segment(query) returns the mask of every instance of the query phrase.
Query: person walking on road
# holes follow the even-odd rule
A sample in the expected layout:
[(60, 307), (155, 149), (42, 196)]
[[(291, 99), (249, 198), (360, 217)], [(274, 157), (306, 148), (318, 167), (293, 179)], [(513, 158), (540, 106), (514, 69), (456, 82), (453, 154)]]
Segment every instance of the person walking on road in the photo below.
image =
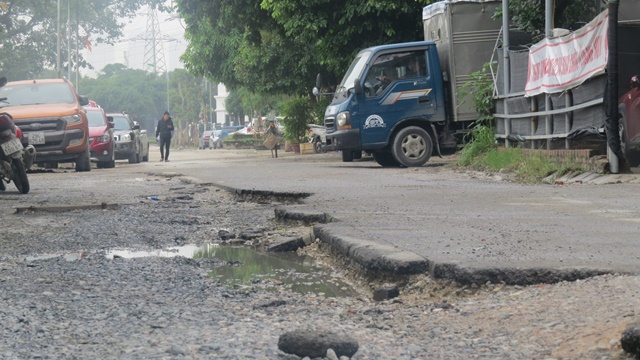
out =
[(172, 133), (174, 129), (174, 125), (172, 120), (168, 111), (165, 111), (162, 119), (159, 120), (157, 125), (156, 132), (156, 137), (158, 141), (160, 146), (161, 162), (164, 161), (169, 162), (169, 156), (170, 148)]

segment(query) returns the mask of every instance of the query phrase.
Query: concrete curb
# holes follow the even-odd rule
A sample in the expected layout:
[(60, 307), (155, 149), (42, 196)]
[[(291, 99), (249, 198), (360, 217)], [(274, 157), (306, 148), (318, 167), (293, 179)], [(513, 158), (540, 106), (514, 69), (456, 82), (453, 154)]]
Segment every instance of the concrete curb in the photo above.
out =
[(295, 209), (291, 207), (279, 207), (275, 209), (275, 214), (276, 220), (286, 222), (300, 222), (309, 225), (320, 223), (328, 223), (336, 220), (332, 216), (326, 213), (319, 211), (308, 210), (302, 209)]
[(332, 234), (331, 230), (324, 225), (317, 225), (313, 228), (315, 237), (328, 244), (345, 256), (349, 257), (369, 270), (391, 273), (393, 275), (409, 275), (426, 273), (429, 268), (429, 264), (428, 260), (412, 252), (400, 249), (391, 245), (367, 240), (348, 237), (343, 237)]
[[(392, 276), (404, 276), (420, 274), (427, 274), (433, 278), (451, 280), (462, 285), (479, 285), (487, 283), (504, 283), (510, 285), (528, 285), (542, 283), (555, 283), (563, 281), (572, 281), (615, 272), (607, 269), (567, 268), (502, 268), (498, 267), (482, 268), (451, 263), (439, 263), (407, 250), (402, 249), (383, 241), (375, 241), (340, 235), (340, 228), (335, 226), (349, 226), (345, 223), (336, 223), (336, 219), (329, 214), (319, 211), (308, 210), (295, 206), (283, 206), (275, 209), (275, 218), (280, 221), (295, 221), (307, 224), (322, 223), (313, 227), (313, 235), (346, 257), (351, 259), (368, 270)], [(238, 195), (244, 194), (275, 197), (293, 197), (297, 199), (306, 197), (312, 194), (283, 193), (267, 191), (234, 189), (225, 185), (215, 184), (213, 185)]]

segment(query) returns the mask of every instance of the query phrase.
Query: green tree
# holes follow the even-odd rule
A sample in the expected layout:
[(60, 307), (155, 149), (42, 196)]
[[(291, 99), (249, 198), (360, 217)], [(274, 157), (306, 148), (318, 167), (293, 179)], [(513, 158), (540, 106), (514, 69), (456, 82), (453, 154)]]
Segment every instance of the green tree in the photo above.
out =
[[(545, 23), (545, 0), (510, 0), (509, 5), (510, 16), (511, 20), (518, 28), (531, 34), (537, 38), (544, 37)], [(583, 24), (589, 21), (600, 12), (600, 8), (596, 7), (597, 3), (593, 0), (556, 0), (554, 3), (554, 11), (553, 15), (554, 23), (553, 28), (565, 28), (575, 30)], [(502, 17), (502, 8), (500, 7), (497, 12), (498, 17)]]
[[(57, 1), (27, 0), (5, 1), (7, 11), (0, 10), (0, 46), (2, 53), (0, 60), (0, 72), (10, 80), (34, 78), (45, 68), (51, 68), (56, 66)], [(76, 43), (84, 44), (82, 37), (87, 36), (93, 45), (101, 43), (112, 43), (122, 35), (122, 19), (134, 17), (142, 5), (150, 5), (164, 10), (164, 0), (125, 0), (121, 1), (101, 0), (61, 0), (61, 27), (63, 43), (61, 47), (62, 67), (66, 68), (67, 51), (66, 40), (67, 4), (71, 5), (72, 45)], [(79, 59), (80, 66), (90, 66), (84, 60)], [(78, 37), (76, 37), (76, 23), (78, 28)]]
[(279, 93), (299, 96), (308, 94), (318, 72), (327, 71), (331, 74), (330, 78), (337, 78), (345, 71), (355, 52), (369, 45), (422, 39), (421, 10), (430, 0), (383, 0), (373, 1), (351, 0), (344, 1), (330, 0), (214, 0), (210, 1), (178, 0), (178, 9), (187, 24), (185, 36), (190, 42), (182, 58), (186, 67), (194, 73), (225, 84), (231, 91), (243, 87), (252, 92), (263, 93)]
[[(203, 79), (194, 77), (191, 73), (183, 69), (177, 69), (169, 74), (168, 80), (163, 74), (162, 79), (169, 82), (169, 96), (172, 116), (185, 122), (197, 123), (206, 112), (205, 105), (208, 101), (208, 91), (206, 94), (204, 88)], [(166, 92), (158, 91), (164, 94), (165, 98), (164, 102), (166, 105)], [(158, 116), (163, 113), (159, 111)], [(166, 90), (166, 83), (163, 83)]]
[(198, 122), (208, 95), (204, 93), (201, 78), (196, 78), (183, 69), (178, 69), (169, 73), (168, 80), (166, 75), (158, 75), (141, 70), (129, 69), (120, 64), (110, 64), (105, 67), (97, 78), (82, 78), (80, 84), (82, 94), (95, 101), (108, 112), (126, 112), (136, 121), (149, 131), (153, 132), (157, 121), (168, 107), (167, 100), (167, 90), (169, 97), (171, 113), (176, 122), (180, 121), (184, 125)]

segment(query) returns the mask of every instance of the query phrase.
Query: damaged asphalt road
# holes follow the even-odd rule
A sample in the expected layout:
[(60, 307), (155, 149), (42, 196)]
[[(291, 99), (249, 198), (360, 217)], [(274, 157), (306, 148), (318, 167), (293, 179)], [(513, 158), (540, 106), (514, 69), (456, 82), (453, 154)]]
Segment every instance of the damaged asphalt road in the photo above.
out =
[[(325, 330), (352, 337), (359, 347), (352, 359), (443, 359), (498, 358), (627, 359), (620, 346), (620, 333), (630, 324), (639, 321), (640, 281), (637, 276), (609, 275), (547, 285), (521, 286), (497, 282), (480, 286), (433, 279), (424, 273), (398, 278), (363, 277), (369, 270), (318, 241), (304, 250), (332, 268), (333, 276), (351, 281), (359, 295), (351, 297), (330, 297), (313, 293), (297, 294), (270, 278), (254, 277), (249, 286), (230, 287), (209, 276), (209, 266), (227, 266), (216, 260), (152, 256), (133, 258), (107, 255), (115, 250), (152, 251), (190, 244), (199, 245), (235, 240), (236, 244), (304, 235), (309, 228), (292, 224), (294, 220), (339, 220), (316, 226), (316, 236), (330, 226), (347, 227), (355, 239), (379, 242), (397, 251), (418, 254), (407, 224), (431, 219), (406, 200), (403, 211), (393, 206), (383, 190), (424, 191), (430, 186), (458, 186), (468, 196), (476, 189), (497, 188), (508, 184), (467, 178), (468, 185), (454, 180), (461, 174), (439, 167), (424, 167), (417, 171), (376, 169), (372, 163), (341, 164), (338, 156), (262, 158), (262, 154), (225, 151), (175, 151), (172, 163), (151, 162), (137, 165), (120, 164), (114, 169), (79, 173), (62, 169), (30, 175), (32, 190), (27, 196), (8, 191), (0, 194), (0, 215), (3, 222), (0, 244), (0, 358), (17, 359), (44, 358), (118, 359), (141, 358), (302, 359), (278, 350), (280, 335), (298, 331), (302, 335)], [(377, 303), (371, 292), (383, 282), (394, 281), (399, 288), (399, 297)], [(445, 205), (432, 202), (440, 228), (450, 219), (457, 219), (470, 210), (445, 211)], [(370, 200), (339, 179), (351, 173), (361, 189), (378, 183)], [(481, 236), (490, 230), (477, 226), (480, 245), (468, 249), (484, 255), (494, 244)], [(331, 199), (319, 195), (318, 182), (339, 190), (340, 195)], [(394, 233), (399, 236), (370, 237), (363, 228), (375, 220), (379, 234)], [(270, 197), (272, 191), (308, 196)], [(520, 223), (511, 223), (513, 235), (520, 236)], [(235, 187), (249, 191), (237, 196), (227, 190)], [(103, 203), (119, 205), (111, 208), (83, 207)], [(627, 201), (609, 200), (623, 210)], [(362, 176), (362, 172), (379, 171), (377, 176)], [(404, 248), (391, 242), (409, 241)], [(606, 212), (616, 218), (626, 212)], [(401, 219), (396, 226), (384, 219)], [(563, 189), (552, 188), (561, 199)], [(61, 211), (41, 211), (49, 206)], [(377, 207), (359, 208), (374, 203)]]

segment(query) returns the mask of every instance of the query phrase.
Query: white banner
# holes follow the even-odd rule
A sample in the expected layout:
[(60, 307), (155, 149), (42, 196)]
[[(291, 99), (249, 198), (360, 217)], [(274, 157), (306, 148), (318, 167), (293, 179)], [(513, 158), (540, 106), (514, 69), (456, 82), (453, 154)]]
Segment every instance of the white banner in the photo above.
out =
[(544, 40), (534, 45), (529, 52), (528, 77), (525, 89), (526, 96), (532, 96), (544, 93), (557, 93), (577, 86), (589, 78), (603, 73), (606, 67), (608, 58), (608, 43), (607, 39), (608, 17), (607, 11), (604, 11), (588, 24), (580, 29), (566, 36)]

